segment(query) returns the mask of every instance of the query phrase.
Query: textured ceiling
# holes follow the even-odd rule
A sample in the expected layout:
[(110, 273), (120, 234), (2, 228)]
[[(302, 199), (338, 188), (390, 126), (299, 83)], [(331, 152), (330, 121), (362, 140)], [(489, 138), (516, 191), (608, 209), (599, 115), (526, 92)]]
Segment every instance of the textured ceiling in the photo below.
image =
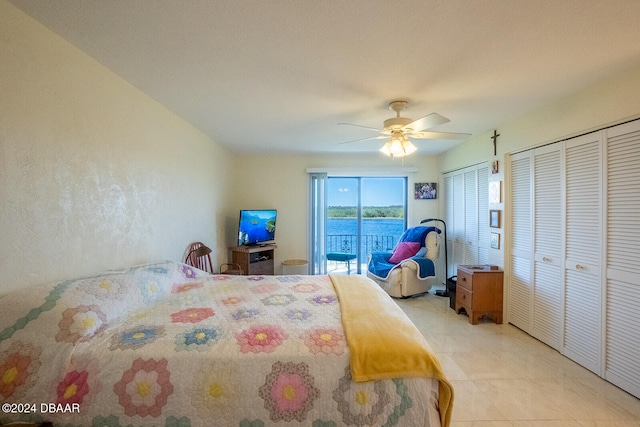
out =
[[(233, 151), (353, 152), (376, 151), (383, 143), (376, 140), (344, 144), (340, 142), (373, 135), (370, 130), (336, 124), (342, 121), (381, 129), (383, 120), (395, 116), (387, 107), (388, 101), (401, 98), (411, 102), (403, 115), (415, 119), (436, 111), (452, 120), (432, 130), (481, 134), (545, 104), (568, 95), (640, 61), (640, 0), (285, 0), (56, 0), (10, 0), (13, 4)], [(438, 153), (455, 145), (450, 141), (421, 140), (417, 144), (421, 153)]]

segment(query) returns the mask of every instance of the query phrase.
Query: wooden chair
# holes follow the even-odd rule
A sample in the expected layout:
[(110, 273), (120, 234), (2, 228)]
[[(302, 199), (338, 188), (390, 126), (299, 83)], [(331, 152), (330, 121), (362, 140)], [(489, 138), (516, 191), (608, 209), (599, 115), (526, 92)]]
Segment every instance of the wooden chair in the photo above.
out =
[(211, 259), (210, 257), (211, 249), (209, 248), (201, 242), (194, 242), (189, 246), (185, 260), (186, 264), (199, 269), (207, 272), (213, 274), (213, 269)]

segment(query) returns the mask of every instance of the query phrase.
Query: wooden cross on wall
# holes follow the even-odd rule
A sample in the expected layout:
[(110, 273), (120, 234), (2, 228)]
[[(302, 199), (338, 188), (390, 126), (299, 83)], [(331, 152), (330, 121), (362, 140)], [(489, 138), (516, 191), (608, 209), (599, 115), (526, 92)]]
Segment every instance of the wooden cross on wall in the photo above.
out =
[(501, 135), (497, 133), (497, 130), (494, 130), (494, 132), (493, 136), (491, 136), (492, 141), (493, 139), (494, 156), (497, 154), (496, 145), (497, 141), (497, 137)]

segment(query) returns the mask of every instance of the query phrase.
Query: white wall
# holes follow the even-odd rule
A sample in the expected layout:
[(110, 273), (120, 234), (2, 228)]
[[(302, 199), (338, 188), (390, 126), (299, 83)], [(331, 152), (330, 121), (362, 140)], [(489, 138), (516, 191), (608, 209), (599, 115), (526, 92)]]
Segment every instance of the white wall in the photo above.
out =
[(281, 261), (288, 259), (308, 259), (308, 234), (309, 202), (308, 198), (309, 184), (307, 168), (342, 168), (346, 169), (375, 168), (382, 173), (388, 168), (409, 167), (417, 168), (419, 172), (409, 175), (409, 189), (408, 224), (416, 224), (422, 219), (438, 216), (440, 199), (432, 200), (414, 200), (413, 195), (414, 182), (439, 182), (440, 173), (436, 156), (413, 155), (403, 160), (397, 159), (393, 160), (379, 153), (370, 154), (332, 155), (272, 155), (262, 154), (239, 154), (235, 156), (234, 168), (234, 195), (229, 199), (234, 208), (230, 210), (226, 222), (228, 246), (234, 245), (237, 231), (238, 213), (240, 209), (260, 209), (273, 208), (278, 209), (278, 220), (276, 238), (278, 247), (275, 253), (276, 273), (281, 272)]
[(181, 260), (188, 243), (201, 239), (214, 250), (214, 264), (227, 259), (224, 234), (225, 205), (230, 189), (230, 153), (188, 124), (4, 0), (0, 2), (0, 293), (15, 288), (160, 259)]

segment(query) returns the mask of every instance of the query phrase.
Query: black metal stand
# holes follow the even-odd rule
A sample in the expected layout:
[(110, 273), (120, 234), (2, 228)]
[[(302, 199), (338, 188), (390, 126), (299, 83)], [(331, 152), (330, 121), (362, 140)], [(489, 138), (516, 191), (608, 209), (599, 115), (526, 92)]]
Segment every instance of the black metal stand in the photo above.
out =
[(448, 273), (448, 267), (447, 246), (447, 242), (446, 223), (441, 219), (434, 218), (426, 219), (420, 221), (420, 225), (421, 224), (434, 221), (435, 222), (439, 222), (442, 224), (444, 236), (445, 265), (445, 290), (436, 290), (435, 295), (443, 297), (450, 297), (448, 290), (447, 283), (446, 284), (447, 279), (446, 277)]

